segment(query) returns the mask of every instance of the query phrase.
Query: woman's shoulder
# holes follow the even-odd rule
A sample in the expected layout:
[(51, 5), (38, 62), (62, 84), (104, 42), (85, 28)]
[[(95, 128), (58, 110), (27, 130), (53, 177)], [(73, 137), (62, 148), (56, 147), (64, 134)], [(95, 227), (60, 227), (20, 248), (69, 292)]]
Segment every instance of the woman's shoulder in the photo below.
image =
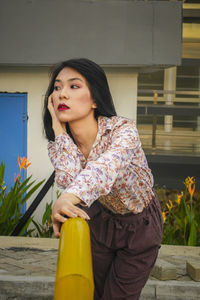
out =
[(128, 126), (129, 128), (129, 126), (135, 128), (136, 126), (135, 121), (131, 119), (121, 116), (113, 116), (111, 117), (101, 117), (104, 124), (108, 128), (112, 130), (113, 129), (120, 127)]

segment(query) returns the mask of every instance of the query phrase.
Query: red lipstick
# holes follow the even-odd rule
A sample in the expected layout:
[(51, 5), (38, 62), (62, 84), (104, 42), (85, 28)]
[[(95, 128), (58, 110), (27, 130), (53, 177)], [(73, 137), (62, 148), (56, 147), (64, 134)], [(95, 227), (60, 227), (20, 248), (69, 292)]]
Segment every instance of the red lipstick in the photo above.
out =
[(68, 110), (70, 108), (65, 104), (59, 104), (58, 107), (58, 111)]

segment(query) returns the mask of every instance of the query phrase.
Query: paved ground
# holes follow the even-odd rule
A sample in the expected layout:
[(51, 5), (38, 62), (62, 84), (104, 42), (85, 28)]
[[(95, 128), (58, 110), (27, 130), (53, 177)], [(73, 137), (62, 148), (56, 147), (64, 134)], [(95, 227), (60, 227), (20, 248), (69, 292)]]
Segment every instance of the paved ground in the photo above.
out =
[[(53, 290), (56, 271), (56, 265), (58, 249), (58, 240), (54, 239), (25, 238), (21, 237), (0, 237), (0, 300), (37, 300), (35, 299), (48, 300), (53, 299)], [(162, 246), (160, 252), (154, 271), (142, 293), (141, 300), (152, 300), (156, 299), (163, 300), (195, 300), (200, 299), (200, 283), (193, 280), (188, 275), (186, 269), (186, 262), (191, 260), (200, 262), (200, 247)], [(158, 278), (163, 279), (165, 280), (158, 280)]]

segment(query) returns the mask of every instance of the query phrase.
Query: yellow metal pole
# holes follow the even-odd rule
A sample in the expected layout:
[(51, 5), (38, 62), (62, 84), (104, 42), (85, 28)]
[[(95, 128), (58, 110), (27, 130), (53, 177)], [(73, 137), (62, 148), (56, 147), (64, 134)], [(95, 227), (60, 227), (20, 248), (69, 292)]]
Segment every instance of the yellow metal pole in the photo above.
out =
[(92, 263), (91, 247), (90, 238), (90, 232), (89, 227), (86, 221), (78, 217), (76, 218), (70, 218), (62, 225), (59, 246), (56, 277), (55, 283), (54, 300), (93, 300), (94, 289), (94, 285)]

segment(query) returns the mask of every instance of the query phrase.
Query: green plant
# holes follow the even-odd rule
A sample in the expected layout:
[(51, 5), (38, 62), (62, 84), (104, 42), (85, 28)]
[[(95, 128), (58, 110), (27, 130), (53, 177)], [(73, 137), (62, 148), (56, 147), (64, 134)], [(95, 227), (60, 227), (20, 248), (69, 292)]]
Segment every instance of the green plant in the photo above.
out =
[[(32, 220), (33, 223), (37, 230), (37, 232), (34, 236), (42, 238), (49, 238), (53, 237), (53, 228), (51, 216), (52, 214), (52, 209), (53, 201), (52, 199), (50, 203), (46, 203), (45, 211), (42, 218), (42, 224), (39, 223), (34, 220)], [(60, 191), (56, 190), (56, 197), (59, 198), (61, 194)], [(52, 187), (52, 191), (53, 193), (54, 184)]]
[(193, 177), (187, 177), (185, 181), (185, 192), (179, 193), (174, 201), (169, 200), (163, 208), (163, 216), (164, 224), (163, 237), (162, 244), (184, 245), (191, 246), (196, 246), (200, 245), (200, 198), (197, 192), (195, 196), (195, 181)]
[[(22, 207), (24, 204), (31, 196), (41, 185), (44, 181), (44, 180), (34, 185), (35, 181), (31, 181), (32, 176), (30, 176), (21, 182), (21, 170), (23, 169), (26, 171), (30, 163), (27, 158), (23, 157), (20, 160), (18, 159), (20, 169), (20, 173), (16, 176), (14, 184), (7, 192), (7, 187), (4, 181), (5, 164), (2, 162), (0, 166), (0, 235), (10, 235), (18, 223), (22, 215)], [(30, 235), (32, 231), (27, 229), (33, 218), (30, 218), (24, 227), (21, 231), (19, 235)]]
[(52, 207), (53, 201), (51, 201), (50, 204), (46, 203), (46, 208), (42, 218), (42, 224), (40, 224), (33, 220), (32, 221), (35, 226), (37, 230), (36, 237), (49, 238), (53, 236), (53, 227), (51, 217), (52, 211)]

